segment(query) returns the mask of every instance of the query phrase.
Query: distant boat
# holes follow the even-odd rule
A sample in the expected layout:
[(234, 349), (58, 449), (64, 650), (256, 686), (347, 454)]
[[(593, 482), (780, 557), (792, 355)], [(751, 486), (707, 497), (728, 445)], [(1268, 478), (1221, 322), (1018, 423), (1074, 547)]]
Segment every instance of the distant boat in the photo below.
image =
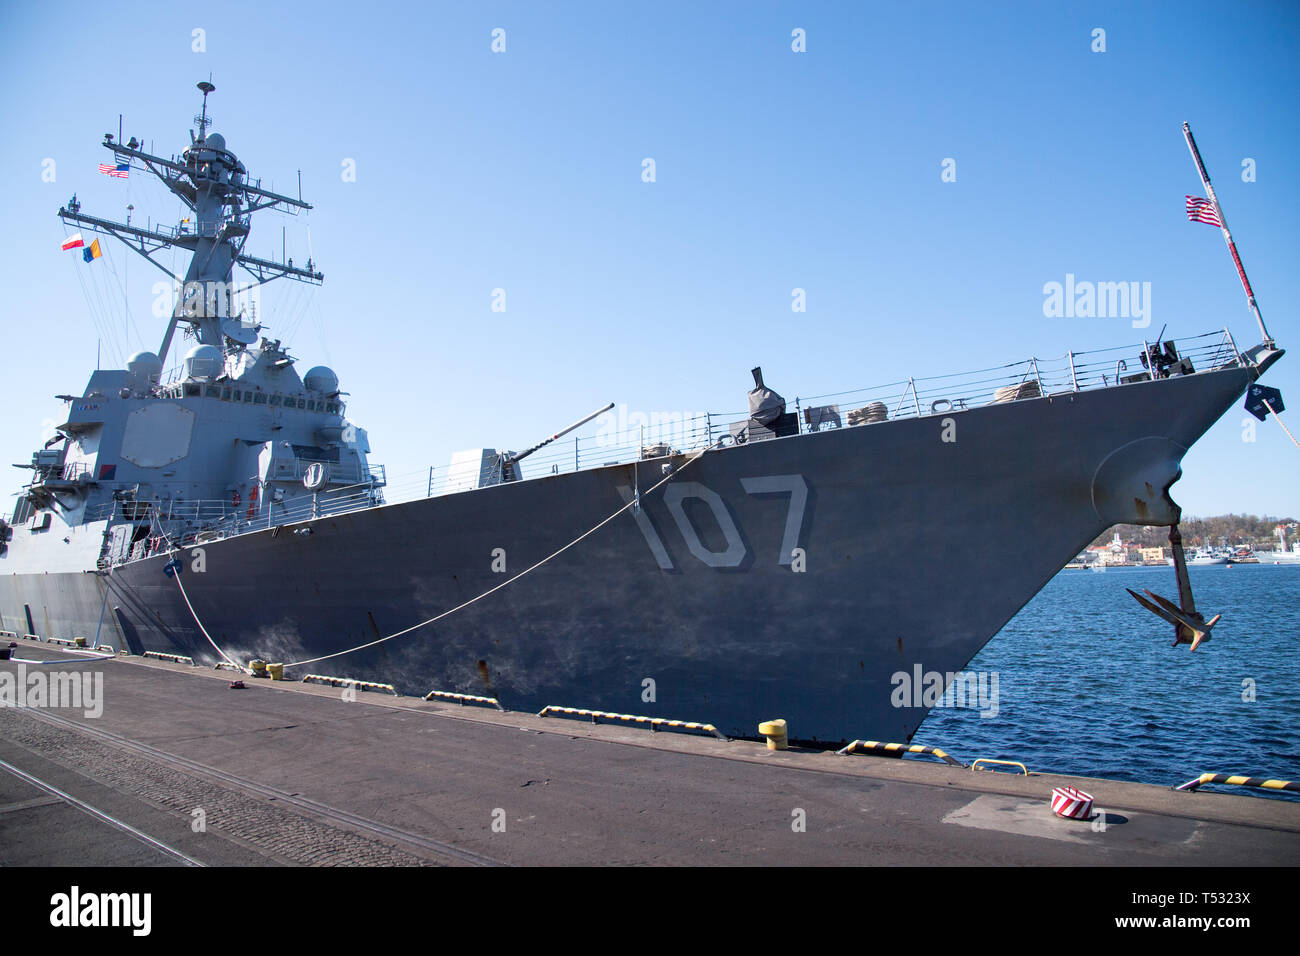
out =
[(1278, 540), (1277, 550), (1257, 555), (1261, 561), (1276, 564), (1300, 564), (1300, 544), (1296, 545), (1289, 544), (1287, 538), (1287, 525), (1278, 525), (1274, 532)]
[[(1229, 563), (1229, 555), (1221, 553), (1217, 553), (1209, 549), (1199, 548), (1186, 553), (1186, 565), (1191, 566), (1224, 565)], [(1166, 565), (1174, 565), (1173, 558), (1166, 558)]]
[(1282, 551), (1283, 550), (1257, 553), (1255, 556), (1259, 559), (1260, 563), (1270, 563), (1279, 565), (1284, 564), (1295, 564), (1300, 565), (1300, 550)]

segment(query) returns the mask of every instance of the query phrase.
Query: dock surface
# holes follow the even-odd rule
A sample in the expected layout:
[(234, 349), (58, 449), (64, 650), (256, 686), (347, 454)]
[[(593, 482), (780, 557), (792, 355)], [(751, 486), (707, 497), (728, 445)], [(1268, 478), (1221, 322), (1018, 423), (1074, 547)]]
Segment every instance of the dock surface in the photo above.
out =
[[(232, 673), (126, 656), (81, 662), (44, 645), (24, 643), (14, 656), (59, 661), (46, 671), (103, 673), (103, 710), (97, 718), (76, 709), (0, 707), (0, 866), (342, 866), (610, 865), (1237, 866), (1292, 865), (1300, 858), (1300, 804), (1236, 794), (1172, 792), (1168, 787), (1055, 775), (976, 772), (944, 764), (805, 750), (768, 751), (763, 743), (519, 713), (365, 692), (346, 695), (339, 687), (244, 678), (246, 689), (231, 690)], [(1058, 818), (1049, 809), (1051, 790), (1065, 784), (1091, 792), (1100, 815), (1092, 823)], [(917, 741), (957, 749), (956, 741)]]

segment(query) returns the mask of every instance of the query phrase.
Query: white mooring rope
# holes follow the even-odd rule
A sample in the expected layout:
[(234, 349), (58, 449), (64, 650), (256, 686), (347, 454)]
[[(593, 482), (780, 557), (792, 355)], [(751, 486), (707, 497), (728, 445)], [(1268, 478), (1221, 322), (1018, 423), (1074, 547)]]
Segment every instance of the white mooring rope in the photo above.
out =
[[(602, 521), (551, 554), (510, 578), (467, 601), (434, 617), (370, 642), (320, 657), (283, 664), (287, 668), (314, 664), (372, 647), (405, 635), (454, 614), (517, 581), (571, 548), (612, 521), (624, 512), (638, 504), (639, 498), (635, 497)], [(190, 612), (203, 635), (223, 659), (243, 672), (248, 673), (248, 669), (232, 660), (213, 640), (197, 615), (181, 581), (181, 571), (177, 568), (174, 577)], [(682, 466), (664, 477), (644, 492), (647, 496), (678, 475), (713, 446), (710, 445), (693, 452)], [(160, 534), (167, 542), (170, 552), (173, 556), (179, 552), (154, 515), (155, 524)]]
[(173, 576), (179, 587), (183, 597), (196, 623), (207, 640), (223, 659), (245, 673), (249, 673), (249, 669), (239, 664), (229, 657), (216, 643), (211, 637), (195, 612), (181, 580), (181, 568), (175, 568)]
[[(375, 646), (404, 635), (449, 616), (473, 604), (520, 579), (569, 549), (612, 521), (624, 512), (638, 503), (639, 498), (633, 498), (608, 517), (561, 548), (510, 578), (475, 597), (430, 619), (376, 640), (342, 651), (312, 659), (284, 664), (286, 668), (316, 663)], [(676, 476), (708, 450), (707, 446), (693, 453), (681, 468), (667, 475), (644, 493), (649, 494)]]
[(1278, 414), (1267, 400), (1262, 400), (1264, 405), (1267, 410), (1272, 413), (1274, 418), (1296, 447), (1300, 449), (1300, 444), (1295, 437), (1280, 418)]
[[(243, 673), (250, 673), (249, 669), (237, 663), (213, 640), (195, 611), (181, 580), (182, 571), (180, 567), (176, 567), (172, 576), (176, 582), (196, 624), (209, 643), (225, 661), (235, 667)], [(177, 557), (179, 551), (157, 518), (156, 509), (151, 512), (151, 524), (158, 530), (159, 534), (167, 543), (170, 558), (180, 563)]]

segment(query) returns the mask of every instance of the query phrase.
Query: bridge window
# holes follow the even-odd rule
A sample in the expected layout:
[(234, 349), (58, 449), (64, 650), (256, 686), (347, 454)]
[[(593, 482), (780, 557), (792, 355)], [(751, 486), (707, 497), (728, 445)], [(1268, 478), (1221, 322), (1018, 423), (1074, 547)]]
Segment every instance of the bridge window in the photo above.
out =
[(272, 396), (271, 396), (269, 404), (272, 406), (277, 406), (281, 404), (282, 395), (277, 394)]
[(267, 395), (259, 393), (254, 396), (253, 403), (256, 404), (267, 404)]

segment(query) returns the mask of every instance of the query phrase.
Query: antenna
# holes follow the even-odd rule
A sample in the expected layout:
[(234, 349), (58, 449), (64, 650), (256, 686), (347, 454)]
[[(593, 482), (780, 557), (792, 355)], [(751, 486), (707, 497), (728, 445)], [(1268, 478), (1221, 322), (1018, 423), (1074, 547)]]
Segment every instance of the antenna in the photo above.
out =
[(210, 82), (206, 81), (202, 81), (197, 84), (197, 88), (203, 93), (203, 102), (202, 113), (198, 118), (199, 126), (198, 139), (203, 140), (207, 126), (209, 121), (206, 112), (206, 103), (208, 94), (214, 91), (216, 87)]
[[(279, 195), (248, 182), (245, 168), (228, 148), (213, 159), (199, 160), (192, 146), (179, 157), (164, 158), (147, 152), (135, 137), (125, 144), (106, 131), (103, 144), (119, 163), (137, 159), (189, 209), (191, 214), (179, 229), (154, 227), (149, 216), (147, 229), (135, 223), (134, 210), (128, 206), (125, 223), (84, 214), (75, 195), (58, 214), (65, 224), (75, 223), (118, 240), (177, 282), (229, 283), (233, 266), (246, 270), (258, 285), (282, 277), (317, 283), (325, 277), (313, 268), (297, 268), (286, 258), (287, 240), (282, 236), (282, 263), (256, 257), (243, 252), (251, 214), (261, 209), (311, 209), (302, 199)], [(198, 337), (203, 344), (220, 346), (243, 335), (237, 328), (233, 337), (221, 327), (220, 315), (187, 314), (182, 302), (172, 314), (158, 356), (165, 361), (174, 332), (181, 322), (187, 324), (186, 335)], [(216, 89), (210, 78), (195, 85), (203, 97), (202, 110), (190, 131), (192, 144), (205, 142), (213, 121), (206, 107), (208, 95)], [(192, 254), (191, 271), (184, 279), (161, 261), (161, 251), (183, 247)], [(214, 256), (213, 252), (229, 230), (236, 238), (228, 256)], [(130, 329), (128, 277), (124, 274), (125, 328)], [(117, 138), (123, 135), (121, 119)]]

